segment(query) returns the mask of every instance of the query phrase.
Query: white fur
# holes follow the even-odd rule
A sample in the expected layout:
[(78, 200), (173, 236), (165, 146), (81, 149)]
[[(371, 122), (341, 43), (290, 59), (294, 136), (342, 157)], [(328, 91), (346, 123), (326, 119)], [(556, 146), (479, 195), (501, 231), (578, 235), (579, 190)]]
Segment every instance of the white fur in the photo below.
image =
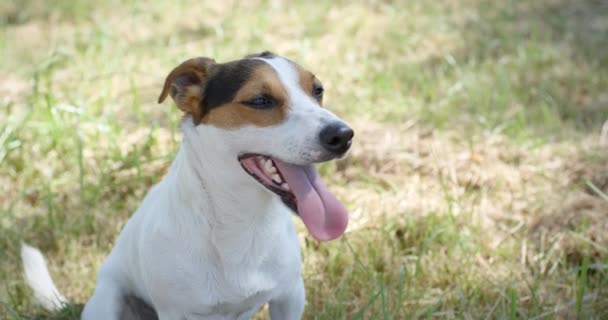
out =
[(22, 243), (21, 250), (21, 256), (23, 263), (25, 278), (27, 283), (34, 291), (36, 300), (46, 309), (55, 311), (60, 309), (67, 303), (67, 299), (60, 293), (54, 284), (46, 266), (46, 262), (42, 254), (35, 248)]
[[(296, 69), (289, 61), (279, 57), (264, 60), (276, 70), (290, 97), (290, 109), (286, 120), (279, 125), (263, 128), (252, 126), (229, 130), (207, 125), (194, 126), (189, 118), (182, 121), (183, 143), (165, 178), (150, 190), (139, 208), (126, 224), (109, 256), (98, 272), (96, 290), (83, 310), (82, 319), (118, 319), (124, 295), (135, 295), (156, 309), (160, 319), (250, 319), (264, 303), (268, 303), (272, 320), (300, 319), (305, 304), (305, 295), (301, 272), (301, 255), (291, 213), (276, 195), (267, 190), (245, 172), (237, 159), (240, 154), (249, 153), (265, 154), (296, 164), (306, 164), (327, 159), (318, 141), (319, 132), (326, 123), (340, 120), (303, 92), (298, 85)], [(50, 297), (58, 293), (38, 260), (34, 274), (43, 274), (31, 281), (43, 283), (43, 297)], [(66, 300), (60, 296), (49, 307)]]

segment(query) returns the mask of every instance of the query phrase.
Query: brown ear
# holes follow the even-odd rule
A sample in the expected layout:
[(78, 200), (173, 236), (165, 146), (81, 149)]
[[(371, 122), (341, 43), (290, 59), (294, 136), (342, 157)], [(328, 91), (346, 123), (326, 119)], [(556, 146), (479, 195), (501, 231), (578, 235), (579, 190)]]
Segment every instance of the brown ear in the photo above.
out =
[(192, 115), (195, 124), (199, 124), (202, 117), (202, 111), (199, 104), (202, 98), (204, 87), (209, 75), (211, 67), (215, 64), (215, 60), (205, 57), (200, 57), (187, 60), (172, 70), (166, 78), (162, 91), (158, 99), (158, 103), (162, 103), (169, 93), (179, 109), (185, 113)]

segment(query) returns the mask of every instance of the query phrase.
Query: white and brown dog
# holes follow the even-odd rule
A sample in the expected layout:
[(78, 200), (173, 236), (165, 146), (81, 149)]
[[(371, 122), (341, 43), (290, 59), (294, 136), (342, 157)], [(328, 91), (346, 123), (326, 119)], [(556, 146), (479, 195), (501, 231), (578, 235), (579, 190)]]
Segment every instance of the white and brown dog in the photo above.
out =
[[(292, 212), (298, 215), (314, 238), (325, 241), (335, 239), (344, 233), (348, 220), (345, 208), (323, 184), (314, 168), (315, 163), (342, 157), (351, 145), (354, 131), (329, 110), (322, 107), (323, 87), (315, 76), (292, 61), (267, 52), (220, 64), (209, 58), (193, 58), (179, 65), (167, 77), (158, 103), (170, 95), (185, 115), (181, 125), (184, 137), (180, 150), (163, 180), (149, 191), (139, 208), (126, 224), (111, 253), (98, 272), (97, 284), (93, 295), (83, 308), (82, 319), (158, 318), (163, 319), (249, 319), (267, 301), (272, 320), (300, 319), (304, 308), (305, 294), (301, 273), (301, 255), (296, 233), (291, 220)], [(60, 308), (67, 300), (59, 294), (49, 275), (42, 255), (34, 248), (24, 245), (22, 249), (26, 278), (41, 303), (51, 309)]]

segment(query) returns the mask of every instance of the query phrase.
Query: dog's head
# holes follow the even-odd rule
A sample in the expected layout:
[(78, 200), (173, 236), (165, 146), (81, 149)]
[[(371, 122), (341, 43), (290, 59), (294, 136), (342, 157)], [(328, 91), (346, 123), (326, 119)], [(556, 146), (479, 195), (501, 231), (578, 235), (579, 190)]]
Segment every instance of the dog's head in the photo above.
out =
[(338, 237), (344, 232), (347, 222), (346, 211), (340, 203), (323, 185), (312, 164), (342, 157), (350, 147), (354, 131), (329, 110), (322, 107), (324, 89), (322, 83), (315, 76), (292, 61), (266, 51), (243, 59), (220, 64), (211, 59), (201, 57), (188, 60), (176, 67), (167, 77), (159, 100), (160, 104), (169, 94), (181, 110), (192, 119), (195, 125), (210, 126), (223, 130), (222, 143), (240, 162), (244, 170), (262, 185), (279, 196), (287, 206), (300, 215), (312, 235), (321, 240), (328, 240)]

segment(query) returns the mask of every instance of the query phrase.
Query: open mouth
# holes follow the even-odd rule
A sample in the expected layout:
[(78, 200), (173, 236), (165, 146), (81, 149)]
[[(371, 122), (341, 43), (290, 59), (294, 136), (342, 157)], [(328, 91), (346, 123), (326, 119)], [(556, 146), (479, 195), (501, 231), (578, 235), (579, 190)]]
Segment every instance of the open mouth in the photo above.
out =
[(255, 178), (258, 182), (281, 198), (282, 202), (296, 214), (298, 214), (297, 201), (288, 184), (277, 167), (273, 159), (267, 156), (254, 154), (247, 154), (240, 157), (239, 158), (241, 165), (249, 175)]
[(258, 154), (246, 154), (239, 157), (239, 161), (244, 170), (266, 188), (280, 197), (283, 203), (301, 218), (308, 231), (317, 239), (323, 241), (335, 239), (343, 234), (348, 224), (348, 218), (346, 210), (334, 194), (327, 189), (321, 180), (313, 164), (303, 165), (298, 165), (287, 163), (275, 158)]

